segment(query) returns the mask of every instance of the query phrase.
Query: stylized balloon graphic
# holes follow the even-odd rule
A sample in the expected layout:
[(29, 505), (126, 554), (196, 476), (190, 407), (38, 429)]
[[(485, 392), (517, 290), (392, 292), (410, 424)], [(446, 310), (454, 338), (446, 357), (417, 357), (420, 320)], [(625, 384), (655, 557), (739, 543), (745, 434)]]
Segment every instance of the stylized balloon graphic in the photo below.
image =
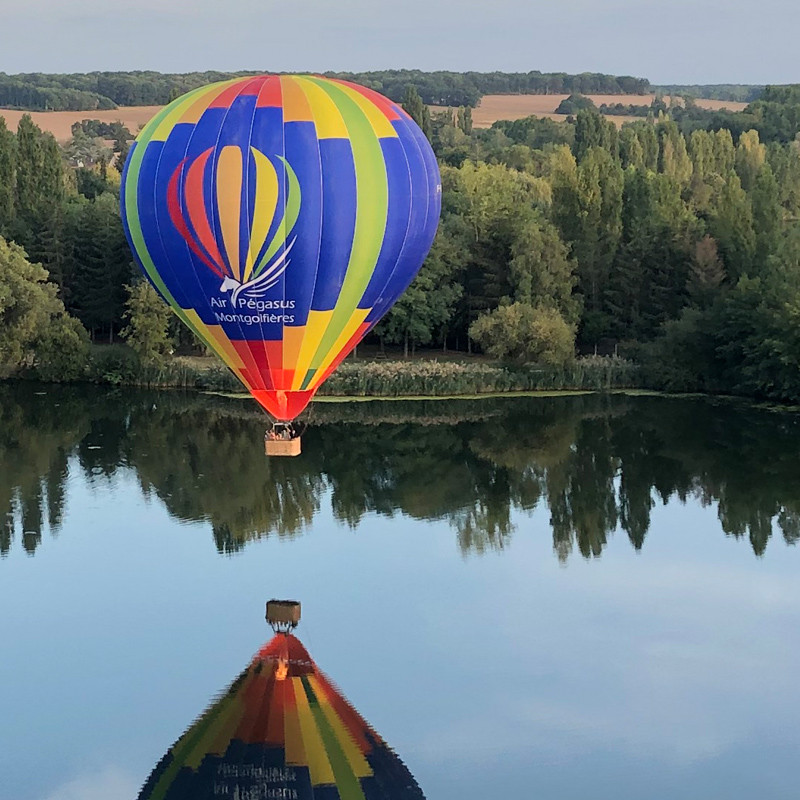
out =
[(123, 177), (123, 223), (135, 257), (155, 288), (189, 327), (216, 352), (262, 405), (278, 420), (292, 420), (303, 410), (320, 385), (399, 297), (418, 271), (432, 243), (440, 213), (441, 185), (435, 157), (423, 133), (401, 108), (375, 92), (353, 84), (311, 76), (266, 76), (224, 82), (197, 89), (167, 106), (142, 130), (128, 157)]

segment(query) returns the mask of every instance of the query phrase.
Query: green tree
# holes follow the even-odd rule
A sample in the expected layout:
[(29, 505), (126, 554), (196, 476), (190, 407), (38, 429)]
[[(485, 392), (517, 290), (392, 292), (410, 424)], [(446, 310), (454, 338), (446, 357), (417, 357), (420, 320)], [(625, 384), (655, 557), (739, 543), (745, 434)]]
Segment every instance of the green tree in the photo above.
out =
[(781, 203), (780, 190), (770, 164), (764, 163), (758, 171), (753, 181), (750, 193), (755, 240), (754, 261), (754, 274), (760, 274), (780, 248), (784, 224), (785, 213)]
[(499, 165), (466, 162), (460, 170), (443, 170), (443, 217), (451, 234), (459, 237), (464, 255), (460, 277), (464, 291), (458, 307), (459, 329), (466, 335), (469, 325), (479, 314), (494, 308), (503, 300), (510, 300), (514, 292), (510, 265), (515, 256), (513, 249), (520, 232), (550, 202), (550, 188), (546, 180)]
[(735, 168), (741, 182), (742, 187), (747, 193), (752, 190), (766, 160), (766, 147), (760, 143), (758, 131), (751, 130), (741, 134), (735, 153)]
[(573, 149), (574, 154), (578, 162), (582, 161), (585, 156), (594, 148), (599, 148), (607, 152), (615, 161), (619, 155), (619, 144), (616, 126), (595, 110), (584, 109), (577, 112), (575, 138)]
[(125, 311), (123, 316), (127, 323), (121, 334), (128, 344), (136, 353), (142, 363), (148, 366), (162, 365), (164, 358), (172, 352), (172, 343), (168, 332), (171, 313), (167, 305), (147, 281), (141, 280), (126, 287), (128, 297), (125, 303)]
[(7, 235), (14, 223), (15, 208), (16, 154), (16, 144), (14, 134), (7, 128), (4, 118), (0, 116), (0, 235)]
[(633, 126), (627, 125), (622, 128), (619, 135), (620, 157), (623, 168), (632, 167), (636, 169), (640, 169), (644, 168), (645, 162), (645, 156), (644, 149), (636, 130)]
[(57, 295), (57, 287), (48, 281), (47, 272), (39, 265), (30, 263), (20, 246), (0, 238), (0, 370), (6, 377), (25, 369), (34, 370), (45, 380), (73, 380), (81, 374), (85, 367), (87, 356), (87, 337), (77, 320), (69, 317)]
[(409, 85), (406, 90), (402, 103), (402, 107), (412, 118), (422, 130), (426, 137), (430, 140), (432, 133), (432, 127), (429, 109), (420, 96), (415, 86)]
[(67, 235), (70, 241), (71, 263), (67, 266), (70, 288), (68, 307), (94, 336), (103, 332), (107, 333), (109, 341), (113, 341), (114, 331), (121, 325), (126, 293), (124, 287), (130, 280), (132, 271), (129, 252), (119, 220), (119, 205), (116, 197), (106, 191), (92, 202), (81, 198), (71, 204)]
[(468, 106), (462, 106), (458, 108), (457, 123), (458, 128), (467, 136), (471, 135), (473, 128), (472, 108)]
[(660, 171), (683, 188), (689, 185), (692, 177), (693, 165), (688, 153), (685, 140), (676, 123), (669, 121), (658, 124), (658, 134), (660, 147), (659, 166)]
[(719, 193), (712, 199), (709, 229), (717, 242), (729, 276), (734, 281), (751, 270), (756, 248), (756, 236), (753, 224), (753, 213), (750, 201), (743, 189), (737, 173), (730, 171)]
[(716, 242), (711, 236), (707, 235), (696, 245), (690, 268), (687, 284), (687, 292), (693, 304), (700, 308), (709, 308), (718, 296), (725, 278), (724, 266), (719, 256)]
[(56, 207), (64, 202), (65, 190), (64, 174), (61, 153), (52, 134), (42, 132), (33, 122), (29, 115), (24, 115), (18, 126), (16, 138), (15, 200), (16, 230), (22, 243), (27, 244), (42, 221), (52, 216)]
[(561, 238), (556, 227), (538, 213), (534, 213), (526, 223), (517, 232), (511, 248), (510, 279), (513, 297), (516, 302), (556, 309), (571, 323), (577, 323), (580, 311), (579, 299), (572, 293), (577, 280), (575, 273), (576, 264), (569, 256), (569, 250)]
[(595, 343), (609, 333), (609, 321), (606, 304), (606, 292), (622, 234), (622, 207), (624, 178), (621, 167), (606, 150), (594, 146), (587, 153), (579, 165), (577, 175), (577, 198), (579, 209), (577, 224), (577, 234), (571, 242), (578, 266), (578, 290), (583, 295), (584, 311), (581, 338), (588, 343)]

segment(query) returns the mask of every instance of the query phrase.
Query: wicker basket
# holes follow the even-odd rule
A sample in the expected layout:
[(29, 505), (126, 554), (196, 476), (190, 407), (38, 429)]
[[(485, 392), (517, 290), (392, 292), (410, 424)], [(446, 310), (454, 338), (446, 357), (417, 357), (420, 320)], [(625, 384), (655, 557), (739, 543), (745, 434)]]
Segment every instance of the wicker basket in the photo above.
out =
[(296, 601), (271, 600), (267, 602), (266, 611), (266, 619), (270, 624), (279, 625), (288, 625), (294, 627), (300, 622), (301, 614), (301, 604)]
[(301, 441), (299, 437), (287, 440), (275, 440), (265, 439), (265, 453), (269, 456), (298, 456), (301, 452)]

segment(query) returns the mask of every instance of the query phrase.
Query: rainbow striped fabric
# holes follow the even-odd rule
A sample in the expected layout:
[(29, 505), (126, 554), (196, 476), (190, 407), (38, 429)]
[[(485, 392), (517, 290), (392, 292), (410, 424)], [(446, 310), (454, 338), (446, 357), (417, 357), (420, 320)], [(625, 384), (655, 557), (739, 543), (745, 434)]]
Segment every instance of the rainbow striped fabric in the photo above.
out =
[(184, 322), (219, 355), (257, 399), (275, 418), (288, 420), (300, 413), (324, 380), (406, 289), (426, 257), (438, 225), (441, 197), (439, 170), (429, 142), (402, 108), (377, 93), (354, 84), (306, 75), (263, 76), (227, 81), (198, 89), (169, 104), (143, 128), (130, 152), (123, 175), (122, 218), (133, 253), (152, 284)]
[(139, 795), (139, 800), (210, 800), (216, 798), (239, 800), (424, 800), (424, 795), (407, 768), (374, 731), (346, 701), (319, 670), (299, 641), (292, 635), (279, 633), (264, 647), (224, 695), (172, 746), (153, 772)]

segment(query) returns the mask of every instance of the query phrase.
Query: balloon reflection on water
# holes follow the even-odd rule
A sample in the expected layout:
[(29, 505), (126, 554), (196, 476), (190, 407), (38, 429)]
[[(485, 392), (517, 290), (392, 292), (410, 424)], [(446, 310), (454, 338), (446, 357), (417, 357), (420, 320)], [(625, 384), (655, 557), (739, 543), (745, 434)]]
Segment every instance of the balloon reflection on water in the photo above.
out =
[(171, 748), (155, 768), (140, 793), (139, 800), (204, 800), (214, 798), (241, 800), (424, 800), (424, 795), (406, 766), (320, 671), (300, 641), (292, 633), (293, 624), (276, 625), (276, 634), (256, 655), (248, 667)]

